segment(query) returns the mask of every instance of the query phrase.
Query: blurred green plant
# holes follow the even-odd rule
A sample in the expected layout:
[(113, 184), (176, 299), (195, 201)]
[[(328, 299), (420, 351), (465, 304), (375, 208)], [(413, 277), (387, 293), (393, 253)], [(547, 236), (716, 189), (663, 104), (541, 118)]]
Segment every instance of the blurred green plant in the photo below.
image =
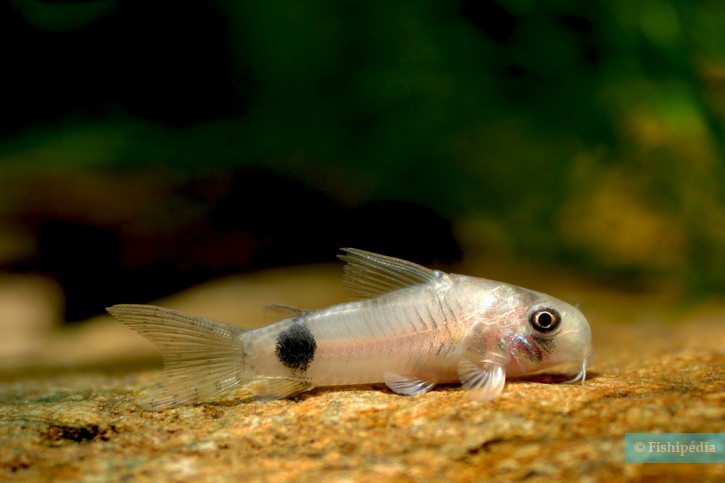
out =
[(725, 172), (725, 3), (713, 1), (642, 0), (637, 2), (577, 1), (485, 1), (327, 2), (322, 0), (254, 2), (217, 0), (230, 31), (227, 55), (249, 81), (238, 85), (245, 102), (242, 116), (202, 121), (180, 129), (117, 111), (99, 121), (78, 114), (70, 121), (38, 126), (0, 144), (6, 172), (76, 165), (78, 169), (167, 165), (186, 171), (220, 169), (240, 165), (262, 165), (294, 175), (350, 204), (370, 199), (397, 199), (423, 202), (460, 223), (465, 245), (550, 262), (565, 262), (613, 272), (680, 274), (699, 292), (725, 289)]
[(116, 0), (93, 0), (64, 2), (36, 0), (10, 0), (10, 3), (26, 22), (40, 30), (57, 31), (70, 31), (86, 26), (98, 20), (112, 11), (116, 5)]

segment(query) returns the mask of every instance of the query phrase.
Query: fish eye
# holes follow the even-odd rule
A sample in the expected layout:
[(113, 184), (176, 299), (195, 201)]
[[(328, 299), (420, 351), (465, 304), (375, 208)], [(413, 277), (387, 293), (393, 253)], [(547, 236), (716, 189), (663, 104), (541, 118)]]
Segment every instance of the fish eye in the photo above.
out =
[(558, 327), (561, 321), (561, 316), (556, 310), (549, 308), (541, 308), (532, 312), (529, 320), (532, 327), (539, 332), (546, 333), (552, 332), (554, 330)]

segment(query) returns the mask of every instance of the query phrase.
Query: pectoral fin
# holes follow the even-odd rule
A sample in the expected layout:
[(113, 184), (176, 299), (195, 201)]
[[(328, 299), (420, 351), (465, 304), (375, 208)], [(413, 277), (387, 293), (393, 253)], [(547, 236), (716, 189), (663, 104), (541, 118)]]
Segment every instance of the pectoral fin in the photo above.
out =
[(385, 372), (383, 376), (385, 384), (396, 393), (409, 396), (412, 395), (424, 394), (433, 388), (436, 384), (435, 382), (413, 376), (406, 376), (390, 372)]
[(459, 363), (458, 372), (460, 381), (469, 399), (477, 401), (485, 401), (494, 399), (502, 392), (506, 378), (505, 370), (504, 366), (496, 362), (484, 361), (477, 361), (471, 358), (464, 357)]
[(502, 392), (506, 379), (506, 373), (505, 368), (511, 358), (500, 343), (502, 335), (498, 326), (479, 322), (472, 326), (465, 338), (464, 350), (458, 365), (458, 373), (459, 379), (469, 399), (479, 401), (485, 401), (494, 399)]

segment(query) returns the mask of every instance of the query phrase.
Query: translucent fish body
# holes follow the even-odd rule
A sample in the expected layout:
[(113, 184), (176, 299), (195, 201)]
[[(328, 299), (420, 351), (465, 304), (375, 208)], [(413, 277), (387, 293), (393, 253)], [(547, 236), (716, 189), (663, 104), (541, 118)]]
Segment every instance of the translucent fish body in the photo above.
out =
[(500, 395), (507, 377), (526, 375), (573, 363), (582, 368), (575, 380), (584, 379), (591, 350), (591, 336), (588, 322), (577, 308), (547, 295), (505, 283), (431, 270), (406, 261), (353, 249), (344, 249), (346, 290), (363, 299), (312, 312), (285, 306), (274, 306), (290, 315), (269, 326), (250, 330), (149, 305), (117, 305), (108, 309), (110, 313), (156, 344), (162, 353), (165, 367), (158, 388), (146, 399), (145, 406), (151, 410), (204, 401), (233, 388), (243, 387), (253, 399), (268, 400), (288, 397), (315, 387), (385, 382), (396, 393), (410, 395), (425, 393), (440, 383), (461, 383), (470, 399), (487, 400)]

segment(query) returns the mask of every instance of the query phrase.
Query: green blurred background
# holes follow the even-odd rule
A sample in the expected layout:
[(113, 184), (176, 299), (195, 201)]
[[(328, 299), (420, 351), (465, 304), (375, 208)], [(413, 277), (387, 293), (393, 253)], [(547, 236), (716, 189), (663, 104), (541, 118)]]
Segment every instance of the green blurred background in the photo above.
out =
[(146, 302), (219, 275), (273, 266), (333, 260), (339, 246), (356, 246), (427, 263), (451, 262), (478, 252), (498, 262), (567, 267), (584, 275), (635, 288), (662, 282), (687, 299), (718, 294), (725, 288), (725, 3), (717, 1), (473, 1), (422, 0), (394, 2), (298, 1), (9, 0), (0, 6), (0, 27), (5, 63), (0, 92), (0, 270), (47, 274), (64, 288), (67, 320), (87, 318), (118, 302)]

